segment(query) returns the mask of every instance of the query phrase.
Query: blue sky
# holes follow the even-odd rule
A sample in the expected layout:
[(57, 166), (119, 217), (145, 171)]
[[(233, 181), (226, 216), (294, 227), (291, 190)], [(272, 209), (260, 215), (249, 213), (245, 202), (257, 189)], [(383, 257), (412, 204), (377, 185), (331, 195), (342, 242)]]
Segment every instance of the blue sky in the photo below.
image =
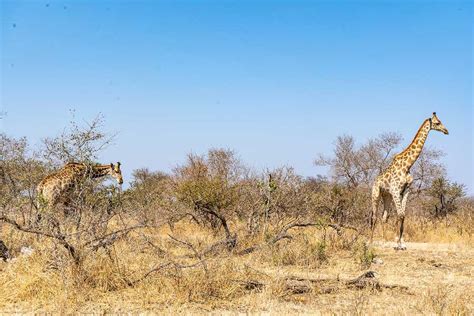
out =
[(474, 192), (472, 81), (472, 6), (471, 2), (389, 1), (365, 2), (267, 1), (1, 1), (1, 89), (0, 110), (7, 112), (7, 117), (0, 121), (1, 130), (12, 136), (26, 136), (35, 144), (43, 137), (58, 135), (71, 118), (69, 109), (75, 109), (77, 118), (90, 120), (100, 112), (106, 116), (106, 130), (119, 132), (115, 146), (108, 149), (101, 157), (105, 162), (120, 160), (128, 176), (133, 169), (146, 166), (152, 169), (169, 170), (184, 160), (186, 152), (203, 153), (210, 147), (234, 148), (245, 162), (258, 169), (286, 164), (294, 166), (299, 173), (309, 176), (324, 172), (312, 163), (318, 153), (330, 153), (336, 136), (351, 133), (361, 142), (386, 131), (401, 132), (407, 145), (421, 124), (434, 110), (450, 131), (449, 137), (436, 132), (430, 135), (427, 143), (448, 153), (443, 159), (451, 178), (467, 184), (470, 192)]

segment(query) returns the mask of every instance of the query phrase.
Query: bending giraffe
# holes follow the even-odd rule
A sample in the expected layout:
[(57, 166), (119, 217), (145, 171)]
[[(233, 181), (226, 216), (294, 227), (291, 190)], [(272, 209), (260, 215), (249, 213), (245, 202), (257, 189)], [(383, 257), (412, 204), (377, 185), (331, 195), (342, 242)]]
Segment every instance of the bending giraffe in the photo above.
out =
[(430, 131), (434, 130), (442, 132), (447, 135), (448, 131), (438, 118), (435, 111), (432, 117), (425, 120), (419, 129), (411, 144), (403, 151), (395, 156), (389, 167), (376, 178), (372, 190), (372, 214), (370, 219), (372, 238), (374, 233), (379, 203), (382, 199), (384, 207), (383, 222), (387, 222), (388, 212), (393, 201), (397, 214), (397, 227), (399, 223), (398, 240), (396, 250), (404, 250), (406, 249), (402, 239), (404, 228), (405, 210), (410, 186), (414, 179), (410, 174), (410, 169), (416, 161), (421, 153), (425, 142)]
[(99, 178), (107, 176), (111, 176), (116, 179), (119, 184), (123, 184), (123, 179), (120, 167), (120, 161), (115, 166), (112, 162), (110, 165), (90, 165), (83, 163), (68, 163), (58, 171), (47, 176), (37, 185), (37, 193), (41, 203), (50, 206), (54, 206), (67, 197), (81, 180), (82, 181), (86, 178)]

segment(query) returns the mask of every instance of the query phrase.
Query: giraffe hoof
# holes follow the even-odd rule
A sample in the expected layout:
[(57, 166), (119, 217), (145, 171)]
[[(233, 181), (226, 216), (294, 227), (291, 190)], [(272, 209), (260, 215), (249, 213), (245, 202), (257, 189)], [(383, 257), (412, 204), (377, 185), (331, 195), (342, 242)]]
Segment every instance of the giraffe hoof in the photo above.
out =
[(408, 248), (404, 245), (399, 245), (393, 248), (398, 251), (399, 250), (405, 250)]

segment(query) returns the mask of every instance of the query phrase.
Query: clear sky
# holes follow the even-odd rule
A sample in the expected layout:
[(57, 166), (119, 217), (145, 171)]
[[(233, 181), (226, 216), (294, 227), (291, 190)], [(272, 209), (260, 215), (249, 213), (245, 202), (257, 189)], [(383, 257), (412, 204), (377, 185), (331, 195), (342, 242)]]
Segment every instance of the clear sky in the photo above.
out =
[(323, 172), (312, 163), (318, 153), (330, 153), (336, 136), (352, 133), (360, 142), (386, 131), (400, 131), (408, 145), (423, 120), (435, 110), (451, 134), (431, 133), (427, 143), (448, 153), (443, 159), (451, 178), (467, 184), (470, 192), (474, 193), (472, 50), (472, 3), (451, 1), (378, 1), (374, 2), (304, 1), (26, 1), (1, 1), (1, 110), (7, 112), (7, 117), (0, 121), (2, 131), (12, 136), (27, 136), (34, 144), (44, 137), (57, 135), (70, 121), (69, 109), (75, 109), (77, 118), (90, 120), (100, 112), (106, 116), (106, 130), (119, 132), (116, 144), (102, 155), (103, 162), (121, 160), (127, 176), (135, 168), (146, 167), (168, 171), (184, 160), (186, 152), (203, 153), (210, 147), (234, 148), (245, 162), (258, 169), (289, 164), (303, 175), (310, 176)]

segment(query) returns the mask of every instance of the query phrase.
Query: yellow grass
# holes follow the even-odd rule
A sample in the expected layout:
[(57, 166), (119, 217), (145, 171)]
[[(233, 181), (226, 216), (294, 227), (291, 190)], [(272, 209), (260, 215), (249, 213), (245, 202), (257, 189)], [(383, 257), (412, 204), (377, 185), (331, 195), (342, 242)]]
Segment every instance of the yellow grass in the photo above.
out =
[[(72, 266), (63, 249), (54, 247), (51, 241), (36, 238), (10, 231), (6, 240), (17, 257), (9, 263), (0, 262), (0, 311), (5, 312), (122, 312), (205, 313), (213, 311), (217, 313), (247, 312), (302, 313), (399, 314), (413, 313), (472, 315), (474, 260), (472, 222), (461, 221), (456, 225), (443, 222), (422, 222), (409, 218), (407, 225), (408, 251), (399, 252), (393, 250), (390, 243), (395, 235), (394, 222), (389, 223), (385, 229), (385, 242), (379, 226), (374, 248), (364, 246), (365, 236), (350, 245), (354, 232), (347, 231), (340, 237), (332, 230), (324, 232), (317, 228), (297, 228), (290, 231), (294, 239), (284, 240), (247, 255), (238, 256), (236, 252), (256, 243), (264, 243), (265, 235), (241, 238), (233, 254), (224, 250), (191, 268), (165, 267), (132, 286), (129, 282), (138, 279), (154, 267), (169, 262), (171, 256), (181, 265), (195, 264), (197, 260), (186, 255), (193, 254), (191, 250), (169, 238), (168, 234), (192, 244), (200, 252), (222, 236), (184, 220), (172, 230), (166, 226), (156, 230), (140, 231), (117, 243), (109, 253), (100, 250), (87, 257), (80, 267)], [(356, 277), (369, 268), (363, 260), (375, 255), (383, 264), (368, 264), (378, 275), (378, 279), (385, 284), (402, 285), (408, 289), (357, 290), (344, 287), (345, 281)], [(289, 290), (286, 278), (290, 276), (306, 279), (328, 279), (327, 283), (321, 284), (303, 281), (310, 289), (308, 293), (296, 294)], [(31, 245), (36, 250), (30, 257), (18, 254), (20, 246)], [(143, 233), (155, 247), (167, 250), (167, 255), (156, 251), (143, 240)], [(243, 227), (243, 223), (232, 223), (232, 227)], [(252, 281), (263, 285), (254, 287)]]

